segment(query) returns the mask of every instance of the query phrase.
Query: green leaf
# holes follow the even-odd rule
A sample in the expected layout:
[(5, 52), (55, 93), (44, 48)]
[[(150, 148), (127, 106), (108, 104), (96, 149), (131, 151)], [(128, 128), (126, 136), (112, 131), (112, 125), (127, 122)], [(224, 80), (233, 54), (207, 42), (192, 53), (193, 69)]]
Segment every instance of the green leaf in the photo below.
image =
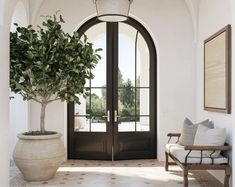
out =
[(34, 56), (32, 52), (31, 51), (27, 51), (27, 56), (29, 59), (33, 59)]
[(60, 22), (65, 23), (65, 22), (60, 14), (60, 18), (59, 16), (60, 20)]
[(88, 42), (88, 36), (80, 37), (78, 32), (75, 32), (71, 35), (63, 31), (61, 25), (64, 21), (61, 15), (55, 15), (51, 16), (46, 16), (42, 24), (37, 26), (37, 30), (33, 30), (31, 24), (27, 27), (18, 27), (18, 24), (15, 24), (17, 27), (16, 31), (10, 33), (10, 86), (13, 92), (20, 93), (22, 94), (24, 99), (29, 100), (35, 97), (43, 99), (47, 98), (46, 96), (54, 95), (58, 97), (63, 101), (80, 103), (79, 98), (76, 94), (85, 95), (87, 94), (84, 87), (86, 80), (95, 77), (89, 72), (95, 67), (101, 56), (97, 54), (102, 49), (94, 49), (93, 44)]
[(96, 52), (103, 51), (103, 49), (101, 48), (99, 48), (94, 51)]

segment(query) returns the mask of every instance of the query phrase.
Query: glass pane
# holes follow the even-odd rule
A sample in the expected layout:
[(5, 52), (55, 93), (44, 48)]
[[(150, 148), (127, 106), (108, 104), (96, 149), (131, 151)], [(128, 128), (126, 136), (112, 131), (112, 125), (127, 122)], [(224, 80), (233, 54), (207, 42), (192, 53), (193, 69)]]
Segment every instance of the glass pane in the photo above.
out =
[(133, 85), (135, 85), (135, 42), (137, 30), (132, 27), (124, 23), (119, 23), (119, 44), (118, 48), (119, 52), (119, 56), (118, 57), (119, 61), (118, 77), (118, 86), (122, 88), (123, 84), (128, 82), (128, 81), (132, 82)]
[(124, 88), (120, 88), (118, 92), (118, 115), (123, 116), (130, 116), (135, 115), (135, 89), (131, 87), (126, 87)]
[(80, 100), (80, 104), (75, 104), (74, 107), (75, 107), (74, 109), (75, 115), (87, 115), (89, 114), (90, 102), (90, 97), (88, 96), (85, 97), (81, 95), (76, 95), (78, 96)]
[(106, 119), (103, 117), (92, 117), (91, 120), (91, 132), (106, 132)]
[(149, 115), (149, 88), (139, 88), (141, 89), (136, 89), (136, 115)]
[[(92, 78), (91, 81), (91, 87), (106, 87), (106, 55), (104, 51), (102, 51), (98, 53), (100, 54), (102, 58), (98, 63), (95, 68), (91, 71), (94, 76), (93, 80)], [(100, 44), (99, 48), (103, 48), (101, 49), (106, 50), (103, 45), (102, 47)], [(104, 41), (105, 42), (107, 42), (103, 40), (105, 39), (101, 39), (100, 43)]]
[(74, 131), (77, 132), (89, 132), (90, 130), (90, 121), (89, 117), (84, 116), (82, 117), (75, 117), (74, 120)]
[(131, 116), (132, 117), (123, 117), (119, 118), (118, 127), (118, 132), (134, 132), (135, 130), (135, 117)]
[(85, 87), (89, 88), (90, 86), (90, 79), (86, 79)]
[[(100, 48), (104, 50), (98, 52), (98, 53), (101, 57), (101, 59), (98, 63), (95, 68), (91, 71), (95, 78), (91, 79), (91, 87), (102, 87), (106, 85), (106, 24), (107, 23), (103, 22), (95, 25), (86, 31), (85, 33), (88, 38), (88, 41), (92, 43), (95, 50)], [(87, 81), (86, 84), (87, 87), (89, 87), (89, 81)]]
[(149, 117), (138, 117), (136, 120), (136, 125), (137, 131), (149, 131), (150, 130), (149, 121)]
[(149, 66), (150, 62), (149, 51), (146, 41), (144, 39), (141, 34), (138, 35), (137, 46), (137, 65), (136, 86), (139, 87), (149, 87), (149, 71), (150, 67)]
[(93, 116), (102, 116), (106, 115), (106, 88), (101, 88), (97, 89), (91, 89), (91, 108), (90, 115)]

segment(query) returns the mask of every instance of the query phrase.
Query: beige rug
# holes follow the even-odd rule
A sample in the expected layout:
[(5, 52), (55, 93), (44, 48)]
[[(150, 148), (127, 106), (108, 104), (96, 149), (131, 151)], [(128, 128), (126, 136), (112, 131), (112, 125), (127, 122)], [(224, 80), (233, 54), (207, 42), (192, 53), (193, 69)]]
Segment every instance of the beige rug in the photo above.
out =
[[(155, 160), (140, 160), (118, 161), (110, 162), (112, 161), (92, 161), (70, 160), (63, 164), (59, 169), (56, 174), (54, 178), (48, 181), (34, 182), (29, 182), (25, 181), (19, 171), (15, 166), (11, 167), (10, 176), (10, 186), (13, 187), (77, 187), (75, 186), (81, 187), (169, 187), (183, 187), (183, 181), (181, 169), (177, 166), (170, 166), (170, 172), (164, 172), (163, 162), (159, 162)], [(218, 181), (206, 171), (197, 171), (189, 174), (189, 187), (198, 187), (202, 186), (209, 187), (222, 187), (222, 184)]]

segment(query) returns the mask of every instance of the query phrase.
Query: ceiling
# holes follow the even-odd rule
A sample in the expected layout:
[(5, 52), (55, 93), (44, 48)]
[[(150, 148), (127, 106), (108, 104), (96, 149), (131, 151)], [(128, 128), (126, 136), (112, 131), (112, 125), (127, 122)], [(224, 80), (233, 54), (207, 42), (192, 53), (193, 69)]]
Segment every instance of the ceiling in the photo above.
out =
[[(200, 0), (184, 0), (187, 6), (191, 16), (193, 25), (194, 35), (195, 35), (195, 39), (196, 41), (198, 22), (198, 15)], [(30, 23), (32, 24), (34, 23), (39, 12), (41, 7), (45, 0), (37, 0), (31, 1), (29, 0), (29, 4), (30, 18)]]

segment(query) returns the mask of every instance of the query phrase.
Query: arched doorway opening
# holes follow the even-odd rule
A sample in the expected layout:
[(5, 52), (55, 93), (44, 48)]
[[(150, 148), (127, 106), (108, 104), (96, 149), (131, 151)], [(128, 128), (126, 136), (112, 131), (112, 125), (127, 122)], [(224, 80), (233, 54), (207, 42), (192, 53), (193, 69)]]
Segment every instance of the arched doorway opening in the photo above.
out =
[(95, 48), (101, 48), (104, 50), (100, 54), (102, 59), (92, 72), (95, 78), (87, 81), (85, 86), (90, 95), (86, 98), (81, 98), (81, 105), (70, 103), (68, 107), (68, 159), (94, 159), (111, 160), (156, 158), (156, 130), (157, 124), (156, 115), (157, 111), (156, 102), (156, 93), (157, 88), (156, 83), (156, 66), (156, 50), (152, 38), (146, 29), (138, 22), (131, 18), (124, 22), (115, 23), (107, 22), (100, 22), (97, 18), (93, 18), (81, 26), (77, 31), (82, 35), (87, 35), (88, 39), (93, 43)]

